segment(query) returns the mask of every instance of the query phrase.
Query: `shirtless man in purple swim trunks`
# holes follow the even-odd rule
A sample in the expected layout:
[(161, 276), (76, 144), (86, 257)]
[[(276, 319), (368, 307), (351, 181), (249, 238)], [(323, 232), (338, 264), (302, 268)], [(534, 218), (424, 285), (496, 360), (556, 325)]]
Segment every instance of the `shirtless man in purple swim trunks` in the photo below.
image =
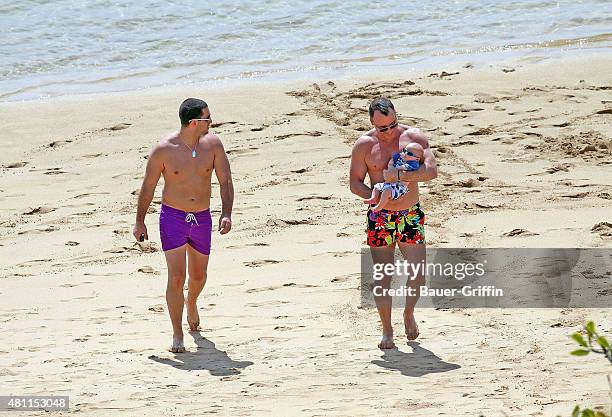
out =
[[(232, 227), (231, 216), (234, 194), (229, 162), (219, 137), (209, 131), (212, 120), (208, 105), (200, 99), (188, 98), (179, 107), (180, 130), (165, 137), (154, 147), (149, 156), (145, 175), (139, 196), (137, 214), (133, 234), (138, 241), (149, 239), (144, 220), (160, 176), (165, 176), (159, 225), (161, 241), (167, 262), (168, 276), (166, 299), (173, 330), (173, 338), (170, 350), (176, 353), (184, 352), (182, 321), (183, 305), (187, 307), (187, 320), (191, 331), (198, 331), (200, 322), (196, 301), (205, 284), (211, 244), (212, 220), (209, 208), (211, 195), (211, 177), (214, 169), (220, 186), (222, 209), (218, 227), (220, 234), (227, 234)], [(184, 299), (183, 289), (186, 276), (187, 264), (189, 275), (187, 300)]]

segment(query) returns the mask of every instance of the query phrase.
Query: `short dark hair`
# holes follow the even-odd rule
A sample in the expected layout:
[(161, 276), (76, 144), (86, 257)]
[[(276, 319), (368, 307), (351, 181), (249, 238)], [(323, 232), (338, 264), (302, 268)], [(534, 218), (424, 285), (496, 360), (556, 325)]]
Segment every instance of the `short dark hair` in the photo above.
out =
[(203, 109), (208, 107), (207, 103), (202, 100), (194, 98), (188, 98), (181, 103), (179, 110), (179, 117), (183, 126), (187, 126), (192, 119), (201, 118)]
[(376, 111), (380, 111), (379, 112), (386, 116), (390, 113), (390, 109), (395, 110), (393, 103), (389, 99), (385, 97), (377, 97), (370, 103), (369, 108), (369, 115), (371, 119)]

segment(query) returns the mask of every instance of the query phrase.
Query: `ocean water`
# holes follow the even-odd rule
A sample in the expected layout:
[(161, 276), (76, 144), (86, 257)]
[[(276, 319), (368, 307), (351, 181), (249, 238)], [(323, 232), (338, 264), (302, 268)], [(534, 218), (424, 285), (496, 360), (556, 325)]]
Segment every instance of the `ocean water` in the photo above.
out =
[(608, 0), (539, 1), (525, 0), (459, 0), (410, 2), (349, 0), (341, 1), (305, 1), (255, 0), (214, 2), (143, 0), (112, 1), (108, 0), (0, 0), (0, 101), (46, 98), (59, 95), (124, 90), (232, 79), (302, 77), (324, 73), (346, 74), (355, 71), (382, 71), (387, 66), (409, 69), (456, 58), (493, 60), (512, 54), (543, 59), (552, 54), (609, 48), (612, 40), (612, 2)]

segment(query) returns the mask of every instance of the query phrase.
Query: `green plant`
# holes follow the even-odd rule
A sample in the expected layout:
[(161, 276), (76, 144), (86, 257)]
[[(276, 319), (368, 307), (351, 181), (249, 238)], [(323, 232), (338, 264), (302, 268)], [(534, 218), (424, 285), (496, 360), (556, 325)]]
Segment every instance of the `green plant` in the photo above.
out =
[[(607, 358), (610, 363), (612, 363), (612, 350), (610, 349), (610, 345), (607, 339), (603, 336), (598, 334), (596, 330), (596, 326), (593, 321), (589, 321), (585, 326), (585, 330), (587, 334), (587, 339), (585, 342), (584, 338), (580, 332), (576, 332), (570, 336), (575, 341), (582, 347), (571, 352), (572, 355), (579, 356), (583, 356), (587, 355), (591, 352), (602, 354)], [(600, 348), (595, 347), (594, 341)]]
[(598, 411), (594, 411), (590, 409), (582, 409), (582, 411), (578, 405), (574, 408), (574, 409), (571, 415), (571, 417), (609, 417), (609, 416), (602, 412)]
[[(570, 337), (580, 345), (580, 348), (571, 352), (572, 355), (579, 356), (585, 356), (592, 352), (604, 355), (612, 365), (612, 353), (608, 340), (603, 336), (598, 334), (595, 323), (592, 321), (588, 321), (584, 328), (587, 335), (587, 340), (584, 339), (583, 335), (579, 332), (573, 333)], [(612, 416), (612, 407), (609, 416), (600, 411), (594, 411), (588, 408), (582, 409), (577, 405), (572, 412), (571, 417), (608, 417)], [(610, 394), (612, 399), (612, 383), (610, 379), (610, 375), (608, 375), (608, 383), (610, 387)]]

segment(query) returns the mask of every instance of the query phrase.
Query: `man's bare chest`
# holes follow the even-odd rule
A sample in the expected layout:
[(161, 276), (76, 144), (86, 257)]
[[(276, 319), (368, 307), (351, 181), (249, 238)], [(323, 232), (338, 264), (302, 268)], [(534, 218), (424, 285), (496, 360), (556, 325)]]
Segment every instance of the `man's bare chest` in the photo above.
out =
[(387, 168), (389, 162), (394, 154), (399, 152), (404, 147), (412, 141), (407, 138), (402, 138), (393, 144), (374, 144), (366, 156), (366, 164), (369, 170), (376, 171), (381, 171)]
[(213, 167), (214, 159), (212, 155), (200, 149), (196, 151), (196, 155), (194, 158), (191, 151), (179, 149), (168, 153), (164, 161), (164, 169), (163, 171), (165, 180), (181, 180), (192, 179), (195, 177), (210, 177)]

